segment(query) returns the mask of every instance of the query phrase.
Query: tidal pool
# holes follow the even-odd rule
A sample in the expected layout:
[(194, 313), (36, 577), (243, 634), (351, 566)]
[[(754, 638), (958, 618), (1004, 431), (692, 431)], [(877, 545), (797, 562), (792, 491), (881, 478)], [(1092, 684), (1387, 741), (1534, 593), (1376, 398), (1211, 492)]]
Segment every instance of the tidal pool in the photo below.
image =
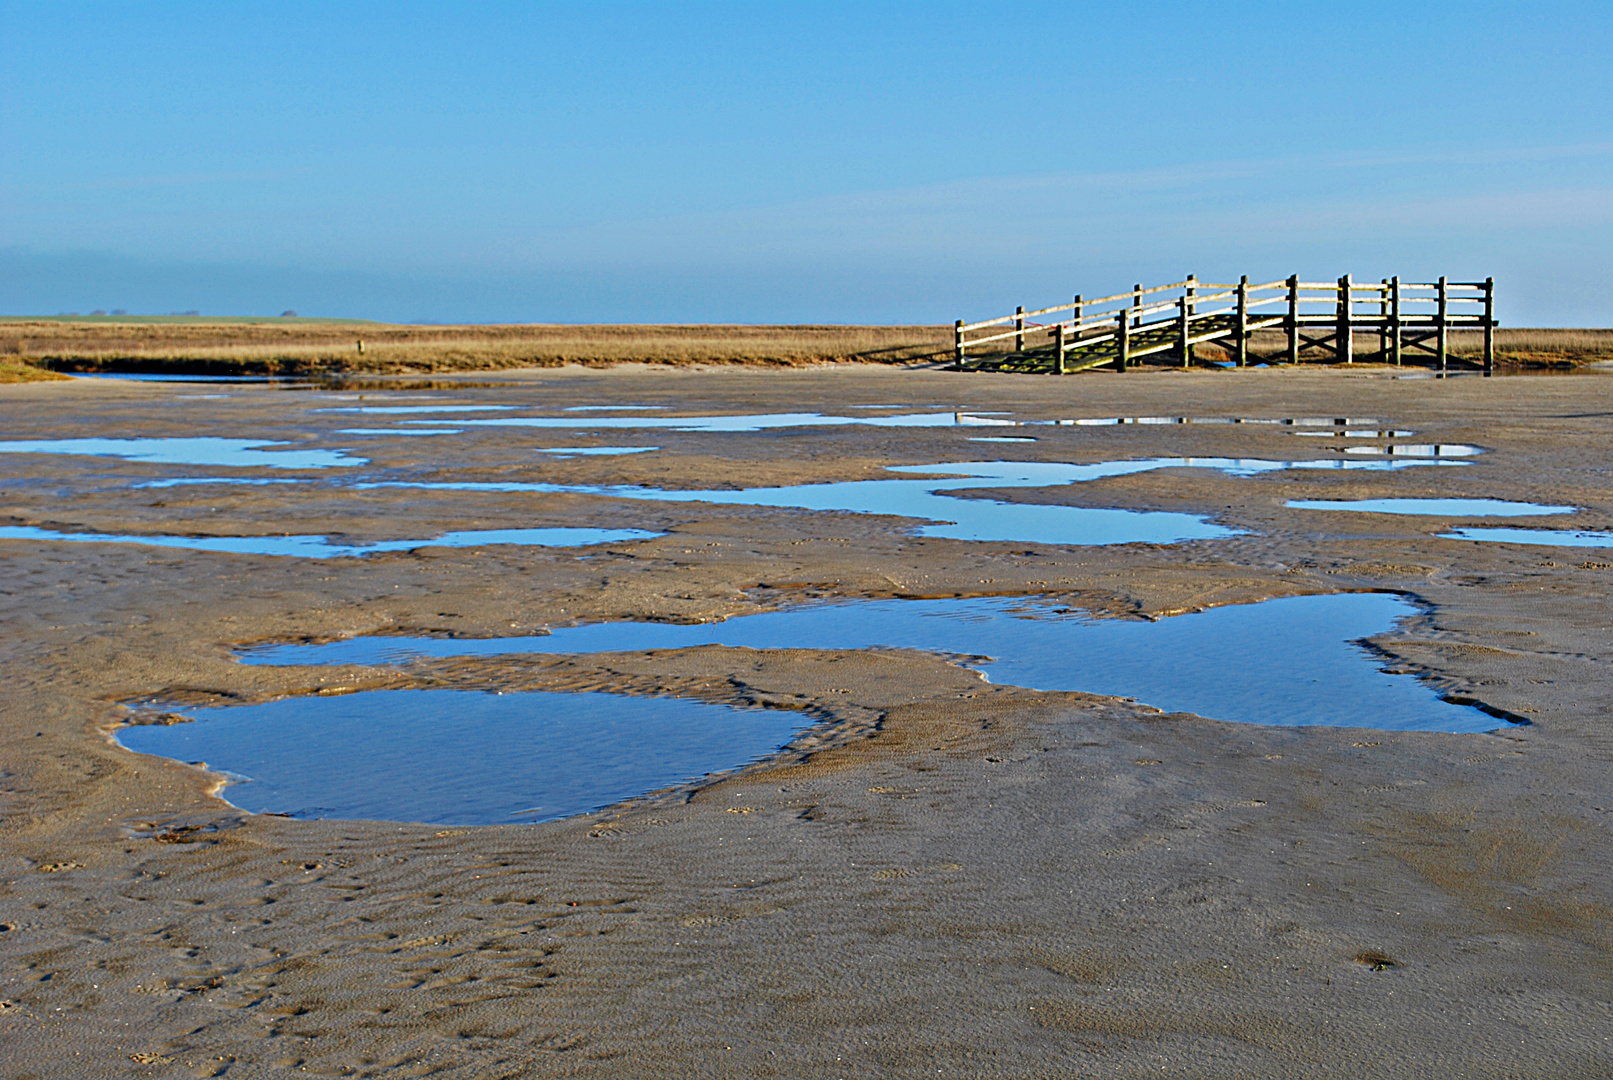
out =
[(1292, 508), (1319, 510), (1348, 511), (1409, 515), (1438, 515), (1460, 517), (1505, 517), (1557, 515), (1577, 512), (1577, 508), (1482, 498), (1383, 498), (1358, 500), (1290, 500), (1285, 505)]
[(298, 818), (370, 819), (463, 825), (533, 822), (566, 817), (747, 764), (784, 747), (811, 721), (798, 712), (597, 693), (526, 692), (502, 694), (457, 690), (392, 690), (327, 697), (299, 697), (258, 705), (195, 710), (188, 724), (126, 726), (115, 737), (130, 751), (205, 764), (233, 780), (222, 795), (248, 811), (285, 813)]
[(966, 662), (996, 682), (1040, 690), (1075, 691), (1130, 697), (1168, 711), (1186, 711), (1221, 720), (1286, 726), (1315, 725), (1456, 732), (1486, 732), (1504, 724), (1478, 708), (1449, 702), (1413, 676), (1387, 673), (1358, 640), (1392, 630), (1397, 620), (1416, 614), (1417, 607), (1393, 594), (1365, 593), (1298, 597), (1220, 608), (1153, 621), (1095, 619), (1038, 601), (989, 599), (863, 601), (802, 606), (698, 625), (616, 622), (555, 628), (547, 634), (493, 639), (361, 637), (324, 644), (283, 644), (244, 649), (239, 655), (245, 664), (398, 665), (419, 657), (466, 657), (529, 653), (565, 654), (684, 648), (703, 645), (776, 649), (834, 649), (901, 648), (976, 658)]
[(581, 455), (586, 456), (613, 456), (634, 454), (655, 451), (661, 448), (653, 446), (596, 446), (592, 447), (549, 447), (535, 448), (536, 452), (561, 456)]
[(1497, 527), (1491, 528), (1476, 527), (1458, 529), (1438, 535), (1442, 538), (1487, 542), (1517, 543), (1569, 547), (1583, 547), (1606, 548), (1613, 547), (1613, 533), (1608, 532), (1513, 528)]
[(1088, 463), (978, 461), (889, 467), (890, 472), (938, 474), (922, 479), (886, 479), (729, 490), (679, 490), (635, 486), (571, 485), (519, 482), (433, 481), (377, 481), (352, 484), (357, 489), (396, 487), (453, 490), (582, 494), (662, 502), (691, 502), (898, 516), (929, 521), (914, 531), (919, 536), (968, 540), (1080, 545), (1104, 545), (1141, 542), (1164, 543), (1229, 537), (1239, 532), (1192, 514), (1011, 502), (952, 494), (975, 489), (1037, 488), (1063, 485), (1166, 468), (1209, 468), (1245, 477), (1283, 469), (1392, 469), (1422, 465), (1460, 465), (1443, 460), (1365, 461), (1326, 459), (1314, 461), (1214, 458), (1158, 458)]
[(86, 438), (0, 441), (0, 453), (27, 453), (117, 457), (126, 460), (157, 464), (313, 469), (333, 467), (352, 467), (366, 464), (368, 459), (348, 456), (345, 451), (324, 449), (286, 450), (270, 449), (291, 444), (269, 440), (210, 437), (153, 438)]
[(453, 435), (462, 433), (462, 429), (451, 428), (346, 428), (337, 430), (337, 434), (376, 436), (418, 436)]
[(93, 373), (63, 372), (74, 378), (175, 383), (262, 384), (274, 383), (278, 384), (290, 382), (307, 383), (306, 379), (284, 379), (272, 376), (256, 375), (192, 374), (137, 372), (97, 372)]
[(1411, 458), (1446, 458), (1474, 456), (1483, 453), (1482, 448), (1463, 444), (1393, 444), (1381, 447), (1373, 446), (1352, 446), (1344, 448), (1344, 453), (1355, 455), (1393, 455)]
[[(784, 428), (858, 425), (888, 427), (943, 427), (1012, 426), (1014, 422), (976, 414), (946, 412), (874, 416), (840, 416), (815, 413), (789, 413), (669, 417), (657, 416), (519, 417), (475, 418), (455, 422), (470, 426), (505, 426), (562, 429), (608, 429), (645, 430), (658, 429), (694, 433), (745, 433)], [(408, 423), (431, 423), (427, 421), (404, 421)]]
[(225, 553), (318, 558), (359, 557), (382, 552), (406, 551), (427, 547), (468, 547), (498, 545), (570, 547), (650, 539), (663, 534), (635, 529), (561, 528), (512, 529), (451, 532), (432, 539), (383, 541), (368, 545), (333, 544), (323, 535), (303, 535), (240, 537), (197, 537), (165, 535), (66, 533), (32, 527), (0, 527), (0, 540), (8, 539), (130, 544)]
[(462, 413), (467, 412), (504, 411), (516, 408), (509, 405), (443, 404), (439, 405), (376, 406), (351, 406), (319, 408), (310, 411), (321, 412), (370, 414)]
[(170, 478), (137, 483), (131, 486), (136, 489), (159, 489), (186, 486), (209, 485), (237, 485), (248, 486), (295, 485), (313, 482), (303, 478), (284, 478), (204, 477), (202, 478)]
[(1374, 425), (1381, 422), (1371, 418), (1335, 418), (1313, 417), (1284, 418), (1147, 416), (1066, 419), (1041, 422), (1065, 426), (1178, 425), (1258, 425), (1342, 428), (1361, 425)]

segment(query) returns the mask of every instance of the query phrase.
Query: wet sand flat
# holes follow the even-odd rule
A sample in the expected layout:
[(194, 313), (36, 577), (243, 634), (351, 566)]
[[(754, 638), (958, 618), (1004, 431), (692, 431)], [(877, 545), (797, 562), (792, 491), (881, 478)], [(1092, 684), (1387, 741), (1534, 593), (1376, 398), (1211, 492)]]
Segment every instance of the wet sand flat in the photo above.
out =
[[(844, 367), (785, 371), (625, 369), (500, 373), (505, 385), (354, 391), (88, 381), (0, 386), (1, 439), (260, 437), (367, 459), (345, 469), (217, 468), (68, 455), (0, 454), (0, 525), (116, 535), (319, 535), (353, 546), (481, 529), (638, 529), (664, 536), (585, 548), (429, 547), (350, 558), (305, 559), (113, 544), (0, 539), (0, 925), (0, 1060), (9, 1076), (523, 1076), (1602, 1075), (1613, 1069), (1613, 695), (1609, 552), (1439, 538), (1482, 519), (1290, 508), (1290, 500), (1501, 499), (1580, 508), (1530, 528), (1613, 529), (1613, 380), (1603, 375), (1416, 381), (1379, 369), (1012, 377)], [(946, 658), (905, 651), (692, 649), (444, 660), (409, 668), (244, 666), (232, 645), (368, 633), (509, 636), (579, 619), (707, 620), (810, 599), (1044, 595), (1108, 618), (1157, 618), (1223, 604), (1349, 590), (1397, 590), (1423, 613), (1371, 643), (1386, 667), (1531, 722), (1477, 735), (1222, 723), (1126, 700), (990, 684)], [(157, 711), (361, 689), (589, 690), (801, 711), (817, 734), (764, 766), (558, 822), (471, 828), (250, 816), (215, 798), (216, 774), (119, 749), (107, 734), (139, 703)], [(972, 411), (1020, 421), (1135, 416), (1367, 418), (1408, 442), (1482, 447), (1465, 465), (1373, 471), (1168, 469), (965, 497), (1202, 515), (1237, 535), (1165, 545), (1078, 546), (920, 536), (897, 517), (554, 493), (354, 486), (357, 479), (717, 489), (888, 478), (888, 467), (987, 459), (1078, 463), (1166, 457), (1343, 458), (1344, 443), (1263, 424), (1005, 427), (1036, 442), (982, 445), (979, 428), (846, 426), (741, 432), (473, 427), (430, 437), (340, 434), (386, 417), (319, 410), (372, 405), (504, 405), (548, 417), (578, 406), (662, 405), (677, 413)], [(539, 454), (541, 448), (654, 445), (635, 454)], [(215, 478), (300, 480), (297, 484), (140, 484)]]

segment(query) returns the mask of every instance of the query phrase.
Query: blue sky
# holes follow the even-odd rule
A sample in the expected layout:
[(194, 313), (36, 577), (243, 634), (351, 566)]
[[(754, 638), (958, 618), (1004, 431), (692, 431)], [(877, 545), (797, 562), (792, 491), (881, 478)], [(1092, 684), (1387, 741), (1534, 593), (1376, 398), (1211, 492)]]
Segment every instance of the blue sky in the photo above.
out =
[(1496, 276), (1505, 324), (1613, 326), (1613, 3), (938, 4), (145, 4), (0, 4), (0, 314), (127, 309), (133, 313), (334, 314), (401, 321), (943, 322), (1198, 273), (1203, 278)]

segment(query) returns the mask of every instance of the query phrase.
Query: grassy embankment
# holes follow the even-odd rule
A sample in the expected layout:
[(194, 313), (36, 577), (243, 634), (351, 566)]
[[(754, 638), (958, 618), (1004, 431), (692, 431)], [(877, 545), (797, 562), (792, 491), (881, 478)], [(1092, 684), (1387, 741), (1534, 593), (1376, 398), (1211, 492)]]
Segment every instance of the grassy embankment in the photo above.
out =
[[(934, 363), (950, 358), (950, 326), (495, 325), (491, 326), (412, 326), (345, 320), (178, 317), (0, 318), (0, 382), (52, 378), (51, 371), (148, 371), (299, 376), (484, 371), (577, 364), (600, 366), (622, 363), (796, 365), (843, 362)], [(1613, 330), (1498, 329), (1497, 362), (1508, 367), (1571, 367), (1613, 359)], [(1251, 351), (1260, 358), (1279, 359), (1283, 346), (1282, 334), (1255, 334)], [(1452, 333), (1453, 356), (1476, 360), (1481, 340), (1475, 332)], [(1363, 332), (1355, 338), (1358, 360), (1376, 360), (1377, 336)], [(1199, 346), (1203, 359), (1219, 359), (1215, 346)]]

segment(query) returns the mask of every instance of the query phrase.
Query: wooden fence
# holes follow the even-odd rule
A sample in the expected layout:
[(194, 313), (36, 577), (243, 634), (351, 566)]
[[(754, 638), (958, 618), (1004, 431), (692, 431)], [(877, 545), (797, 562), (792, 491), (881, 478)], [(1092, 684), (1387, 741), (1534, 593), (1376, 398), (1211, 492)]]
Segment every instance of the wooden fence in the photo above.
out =
[(1296, 277), (1254, 285), (1245, 277), (1235, 284), (1201, 282), (1191, 275), (1183, 281), (1088, 300), (1077, 294), (1071, 302), (972, 323), (955, 323), (954, 369), (1066, 373), (1105, 366), (1123, 371), (1149, 356), (1163, 354), (1187, 367), (1194, 363), (1194, 346), (1212, 342), (1229, 351), (1236, 367), (1250, 363), (1250, 336), (1259, 331), (1286, 332), (1285, 362), (1299, 364), (1303, 353), (1348, 364), (1356, 361), (1358, 337), (1377, 337), (1374, 359), (1396, 365), (1428, 358), (1441, 378), (1452, 368), (1448, 337), (1453, 329), (1483, 329), (1482, 373), (1489, 376), (1494, 369), (1494, 281), (1407, 283), (1397, 277), (1360, 285), (1347, 275), (1332, 283), (1302, 282)]

